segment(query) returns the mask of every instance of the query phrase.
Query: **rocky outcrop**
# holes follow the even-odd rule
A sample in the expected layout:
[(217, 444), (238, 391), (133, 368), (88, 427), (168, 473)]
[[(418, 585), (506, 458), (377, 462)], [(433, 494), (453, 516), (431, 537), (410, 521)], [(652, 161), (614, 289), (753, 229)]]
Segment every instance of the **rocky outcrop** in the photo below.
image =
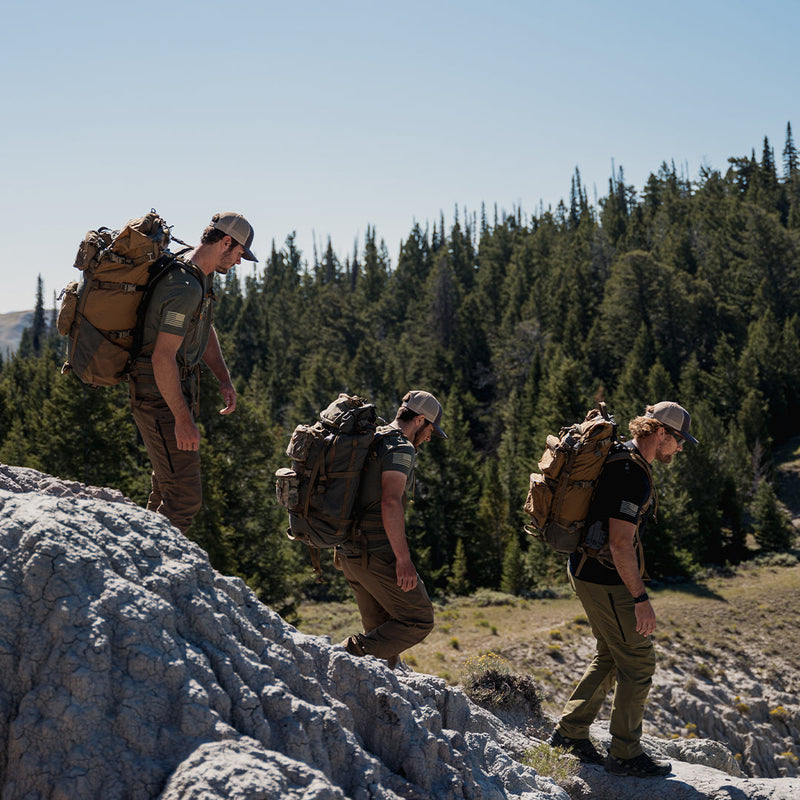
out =
[[(609, 797), (619, 800), (643, 793), (638, 781), (614, 779), (599, 768), (585, 767), (565, 790), (519, 761), (524, 751), (536, 743), (534, 736), (473, 705), (463, 693), (433, 676), (392, 672), (376, 659), (356, 659), (323, 638), (302, 635), (256, 599), (240, 580), (216, 574), (204, 553), (159, 516), (140, 509), (112, 491), (63, 482), (28, 470), (0, 468), (0, 774), (0, 794), (9, 800), (32, 797), (67, 800), (130, 798), (177, 800), (223, 798), (354, 799), (482, 800)], [(672, 778), (659, 782), (659, 798), (737, 797), (800, 798), (800, 790), (781, 781), (753, 781), (699, 764), (712, 762), (729, 769), (722, 752), (700, 753), (681, 752)], [(671, 743), (656, 739), (654, 747), (669, 748)]]

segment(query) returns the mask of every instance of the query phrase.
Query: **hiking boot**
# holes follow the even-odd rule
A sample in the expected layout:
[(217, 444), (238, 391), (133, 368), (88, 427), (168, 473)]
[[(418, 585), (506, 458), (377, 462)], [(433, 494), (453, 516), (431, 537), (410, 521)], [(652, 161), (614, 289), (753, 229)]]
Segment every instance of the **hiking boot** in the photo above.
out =
[(350, 654), (361, 657), (366, 656), (367, 654), (362, 645), (358, 634), (349, 636), (341, 642), (339, 646), (343, 647)]
[(577, 757), (581, 762), (590, 764), (603, 765), (605, 761), (603, 756), (596, 749), (590, 739), (573, 739), (563, 736), (556, 729), (553, 733), (547, 743), (553, 747), (560, 747), (565, 749), (571, 754)]
[(655, 760), (644, 752), (632, 759), (620, 759), (609, 755), (605, 761), (605, 770), (612, 774), (640, 777), (662, 777), (670, 774), (672, 765), (668, 762)]

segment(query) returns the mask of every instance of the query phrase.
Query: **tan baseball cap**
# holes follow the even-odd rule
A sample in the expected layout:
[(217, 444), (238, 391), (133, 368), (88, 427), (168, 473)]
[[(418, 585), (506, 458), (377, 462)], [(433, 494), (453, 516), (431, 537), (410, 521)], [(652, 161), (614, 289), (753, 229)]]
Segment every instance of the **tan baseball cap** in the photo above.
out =
[(691, 420), (690, 414), (681, 406), (677, 402), (663, 401), (653, 405), (652, 410), (648, 410), (644, 416), (655, 419), (686, 442), (694, 444), (698, 444), (698, 442), (689, 432)]
[(233, 212), (224, 212), (217, 215), (217, 219), (212, 221), (212, 227), (222, 231), (244, 248), (243, 258), (247, 260), (257, 262), (257, 259), (250, 249), (254, 236), (254, 230), (247, 220), (240, 214)]
[(402, 399), (401, 407), (405, 407), (412, 411), (425, 417), (425, 419), (433, 425), (435, 435), (442, 438), (448, 438), (439, 425), (443, 412), (441, 405), (435, 397), (428, 392), (419, 390), (411, 390)]

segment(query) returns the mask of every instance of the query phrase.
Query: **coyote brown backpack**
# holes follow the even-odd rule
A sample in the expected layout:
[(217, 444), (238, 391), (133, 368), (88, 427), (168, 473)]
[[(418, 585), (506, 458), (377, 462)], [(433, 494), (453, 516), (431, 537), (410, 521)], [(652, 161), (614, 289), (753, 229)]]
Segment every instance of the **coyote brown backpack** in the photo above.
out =
[(275, 474), (277, 499), (289, 512), (288, 537), (309, 545), (314, 570), (320, 575), (319, 550), (343, 544), (357, 535), (357, 521), (354, 517), (354, 509), (362, 472), (372, 445), (378, 420), (374, 406), (362, 398), (341, 393), (336, 400), (320, 413), (320, 419), (313, 425), (297, 425), (285, 452), (292, 460), (292, 468), (280, 468)]
[(170, 231), (166, 222), (152, 210), (143, 217), (131, 220), (119, 231), (112, 231), (107, 228), (89, 231), (80, 244), (74, 266), (83, 272), (80, 281), (71, 281), (61, 293), (61, 303), (57, 323), (58, 332), (67, 337), (67, 359), (62, 368), (62, 373), (72, 371), (84, 383), (96, 386), (112, 386), (124, 380), (140, 345), (142, 313), (156, 280), (173, 266), (176, 256), (166, 250), (170, 240)]
[(617, 424), (601, 402), (599, 408), (590, 410), (583, 422), (561, 429), (559, 436), (549, 435), (546, 440), (546, 448), (538, 464), (541, 473), (530, 474), (530, 486), (524, 509), (531, 516), (531, 524), (525, 527), (526, 531), (561, 553), (573, 553), (582, 543), (585, 523), (596, 483), (613, 445), (617, 443)]

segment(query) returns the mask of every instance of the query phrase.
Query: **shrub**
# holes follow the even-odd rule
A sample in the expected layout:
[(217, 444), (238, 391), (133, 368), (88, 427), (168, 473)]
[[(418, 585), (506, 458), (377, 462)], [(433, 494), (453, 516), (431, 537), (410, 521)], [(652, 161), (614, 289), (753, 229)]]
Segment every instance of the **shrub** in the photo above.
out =
[(510, 673), (510, 666), (508, 661), (502, 657), (492, 652), (489, 652), (476, 657), (470, 657), (465, 660), (464, 667), (462, 671), (462, 680), (465, 684), (468, 679), (478, 676), (486, 672), (491, 670), (507, 674)]
[(463, 688), (468, 697), (476, 703), (486, 708), (513, 711), (522, 711), (540, 719), (542, 713), (541, 705), (542, 695), (534, 680), (530, 676), (511, 674), (508, 661), (493, 653), (488, 653), (480, 656), (467, 659), (462, 674)]
[(696, 666), (694, 670), (695, 674), (708, 680), (711, 680), (713, 676), (713, 672), (710, 666), (704, 662), (699, 662)]
[(789, 716), (789, 712), (786, 708), (781, 705), (770, 711), (770, 716), (774, 719), (786, 720)]
[(577, 775), (580, 769), (580, 762), (563, 747), (554, 747), (543, 743), (531, 749), (527, 750), (522, 759), (522, 763), (535, 769), (538, 774), (551, 778), (557, 783), (562, 783)]

